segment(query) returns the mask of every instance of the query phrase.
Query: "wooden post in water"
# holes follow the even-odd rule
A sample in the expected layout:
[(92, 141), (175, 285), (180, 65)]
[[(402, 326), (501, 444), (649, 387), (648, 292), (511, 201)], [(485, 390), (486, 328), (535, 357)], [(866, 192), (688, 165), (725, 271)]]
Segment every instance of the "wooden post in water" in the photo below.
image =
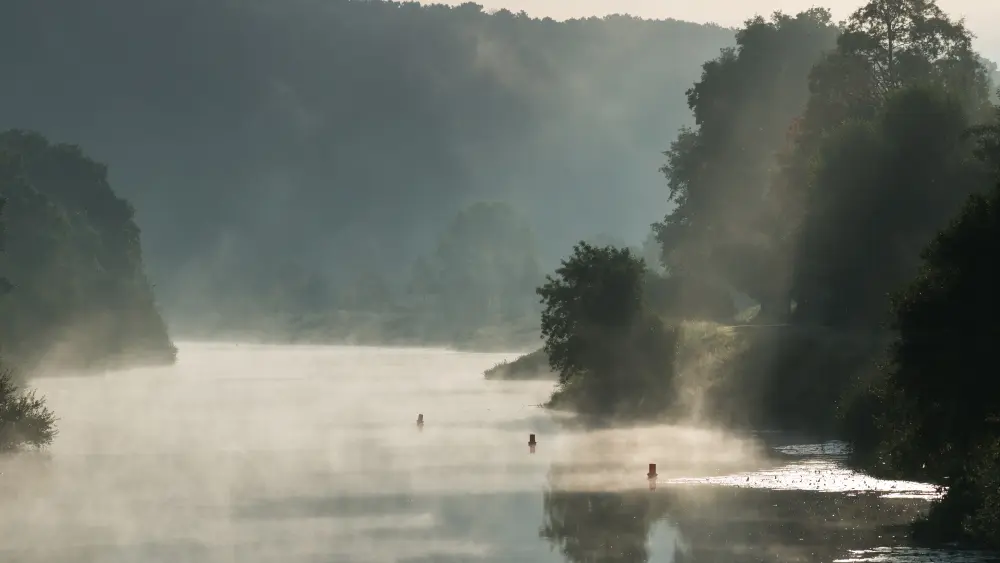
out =
[(536, 450), (536, 446), (537, 444), (535, 436), (535, 434), (530, 434), (528, 443), (529, 447), (529, 453), (534, 454)]
[(655, 490), (656, 486), (657, 476), (658, 476), (655, 463), (650, 463), (647, 475), (649, 482), (649, 490)]

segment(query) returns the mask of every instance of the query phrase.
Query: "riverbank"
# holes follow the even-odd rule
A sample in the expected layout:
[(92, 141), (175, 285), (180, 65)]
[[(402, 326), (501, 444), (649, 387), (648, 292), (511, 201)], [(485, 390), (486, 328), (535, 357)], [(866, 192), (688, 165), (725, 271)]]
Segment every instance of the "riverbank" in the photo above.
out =
[(512, 350), (529, 350), (537, 347), (540, 340), (537, 319), (520, 319), (515, 322), (466, 328), (431, 326), (420, 319), (404, 313), (375, 313), (344, 311), (331, 312), (283, 318), (202, 321), (197, 323), (186, 322), (182, 319), (174, 319), (171, 325), (172, 331), (180, 341), (222, 341), (267, 344), (416, 347), (443, 348), (474, 352), (508, 352)]
[[(662, 371), (672, 376), (673, 391), (665, 391), (664, 382), (654, 383), (638, 392), (658, 404), (652, 394), (673, 392), (675, 402), (668, 408), (651, 412), (613, 413), (616, 420), (667, 420), (717, 424), (734, 431), (789, 430), (824, 439), (846, 439), (871, 450), (863, 440), (880, 435), (875, 428), (877, 412), (869, 402), (871, 388), (882, 376), (877, 364), (892, 339), (887, 331), (840, 331), (822, 327), (783, 325), (728, 325), (688, 322), (679, 324), (673, 367)], [(994, 529), (1000, 522), (1000, 495), (995, 494), (1000, 481), (994, 468), (1000, 467), (1000, 446), (983, 449), (972, 469), (966, 470), (960, 480), (945, 483), (951, 490), (907, 529), (926, 546), (958, 541), (969, 547), (996, 547)], [(545, 407), (589, 416), (586, 406), (596, 404), (590, 394), (599, 393), (609, 382), (590, 381), (585, 373), (556, 388)], [(885, 455), (848, 458), (845, 451), (843, 462), (873, 478), (935, 481), (920, 471), (886, 473), (881, 465)], [(532, 378), (546, 358), (541, 350), (487, 370), (487, 377)]]
[[(708, 420), (735, 428), (779, 429), (804, 431), (817, 436), (838, 437), (841, 424), (840, 400), (857, 380), (871, 374), (872, 360), (886, 344), (888, 336), (881, 333), (836, 331), (820, 327), (803, 327), (788, 325), (729, 325), (707, 322), (681, 322), (672, 381), (678, 395), (673, 409), (659, 414), (693, 420)], [(526, 379), (557, 380), (557, 376), (548, 366), (544, 350), (538, 350), (486, 369), (483, 375), (488, 379)], [(573, 410), (572, 383), (555, 391), (551, 405), (563, 410)]]

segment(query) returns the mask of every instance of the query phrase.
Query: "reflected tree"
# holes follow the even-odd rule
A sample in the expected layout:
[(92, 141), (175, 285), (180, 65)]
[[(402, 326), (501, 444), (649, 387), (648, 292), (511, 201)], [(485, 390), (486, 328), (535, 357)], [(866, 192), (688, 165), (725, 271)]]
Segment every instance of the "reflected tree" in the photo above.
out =
[(645, 494), (621, 494), (605, 492), (582, 492), (548, 491), (543, 496), (543, 524), (540, 530), (540, 536), (558, 548), (567, 561), (575, 563), (645, 563), (649, 560), (648, 538), (652, 525), (657, 519), (655, 508), (650, 496)]

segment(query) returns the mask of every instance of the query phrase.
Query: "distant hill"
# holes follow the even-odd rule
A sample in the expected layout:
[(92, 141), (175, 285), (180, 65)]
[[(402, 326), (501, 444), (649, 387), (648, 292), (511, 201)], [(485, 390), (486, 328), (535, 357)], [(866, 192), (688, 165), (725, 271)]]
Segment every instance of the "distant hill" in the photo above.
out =
[[(6, 79), (0, 94), (0, 128), (20, 127), (79, 144), (111, 170), (113, 184), (135, 205), (150, 272), (168, 317), (182, 330), (205, 329), (201, 314), (224, 302), (254, 318), (273, 314), (262, 304), (288, 288), (286, 272), (317, 281), (338, 310), (358, 309), (344, 294), (377, 275), (399, 302), (415, 257), (427, 253), (456, 212), (477, 200), (502, 200), (517, 208), (535, 230), (543, 263), (552, 264), (577, 240), (602, 232), (637, 242), (667, 209), (661, 155), (689, 118), (684, 91), (700, 76), (700, 65), (734, 42), (732, 30), (677, 21), (648, 21), (624, 17), (554, 22), (502, 12), (489, 15), (473, 3), (457, 7), (336, 0), (92, 0), (38, 0), (9, 3), (0, 22), (0, 64)], [(223, 315), (211, 322), (213, 330), (246, 322)]]

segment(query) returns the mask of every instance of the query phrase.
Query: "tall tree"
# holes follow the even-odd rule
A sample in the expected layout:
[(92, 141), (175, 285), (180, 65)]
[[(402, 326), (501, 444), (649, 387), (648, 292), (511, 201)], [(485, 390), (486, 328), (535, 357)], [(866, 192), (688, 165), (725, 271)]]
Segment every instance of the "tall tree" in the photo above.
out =
[(960, 93), (964, 96), (974, 95), (973, 103), (979, 103), (988, 97), (988, 74), (972, 47), (971, 36), (962, 23), (953, 21), (939, 8), (934, 0), (872, 0), (852, 14), (838, 44), (838, 52), (842, 55), (861, 59), (866, 65), (874, 92), (883, 98), (890, 92), (908, 84), (934, 83), (947, 84), (952, 94)]
[(813, 152), (825, 133), (852, 118), (868, 119), (873, 117), (892, 91), (905, 87), (933, 87), (951, 95), (976, 119), (989, 110), (990, 78), (981, 58), (971, 49), (971, 35), (961, 22), (955, 22), (942, 12), (934, 0), (871, 0), (849, 16), (843, 35), (838, 37), (835, 49), (826, 54), (810, 72), (809, 85), (810, 97), (803, 119), (797, 125), (795, 142)]
[(653, 228), (663, 248), (663, 261), (669, 272), (720, 283), (747, 294), (762, 304), (762, 319), (787, 314), (788, 240), (781, 210), (768, 195), (774, 168), (773, 154), (786, 143), (788, 123), (804, 109), (809, 94), (806, 77), (823, 52), (833, 46), (838, 33), (827, 10), (812, 9), (793, 16), (777, 13), (769, 21), (760, 17), (750, 20), (737, 34), (737, 47), (724, 50), (719, 57), (704, 64), (702, 78), (687, 92), (688, 104), (694, 115), (696, 128), (683, 130), (666, 154), (665, 172), (675, 209)]
[(17, 289), (16, 294), (0, 302), (0, 341), (6, 348), (8, 358), (17, 368), (30, 369), (39, 361), (62, 363), (67, 367), (85, 367), (124, 362), (173, 362), (176, 351), (169, 338), (144, 271), (138, 228), (132, 217), (132, 206), (115, 194), (108, 183), (106, 168), (84, 156), (77, 146), (51, 144), (41, 135), (17, 130), (0, 134), (0, 197), (6, 198), (7, 249), (0, 257), (0, 271)]
[(541, 333), (545, 340), (544, 349), (563, 389), (571, 391), (567, 398), (578, 408), (604, 414), (621, 414), (640, 415), (650, 412), (658, 413), (673, 403), (672, 371), (677, 335), (674, 329), (666, 327), (658, 317), (647, 310), (644, 297), (645, 263), (628, 249), (597, 247), (581, 242), (576, 245), (573, 252), (537, 291), (544, 307), (541, 317)]
[(875, 389), (879, 408), (875, 409), (876, 464), (881, 467), (949, 486), (945, 497), (931, 509), (930, 520), (917, 528), (928, 539), (951, 541), (964, 538), (1000, 546), (1000, 491), (997, 476), (1000, 471), (1000, 380), (987, 374), (995, 358), (995, 343), (1000, 337), (1000, 330), (994, 320), (1000, 312), (997, 290), (1000, 279), (1000, 179), (1000, 151), (986, 143), (983, 150), (989, 152), (996, 185), (989, 193), (971, 195), (957, 217), (935, 237), (922, 254), (923, 264), (917, 276), (893, 297), (893, 327), (898, 335), (889, 350), (884, 379)]
[(788, 144), (778, 160), (780, 173), (775, 175), (775, 191), (805, 206), (795, 228), (791, 295), (796, 303), (795, 320), (813, 323), (877, 327), (887, 310), (886, 293), (914, 273), (920, 249), (956, 210), (965, 196), (988, 185), (979, 165), (971, 162), (971, 144), (960, 139), (966, 127), (989, 118), (989, 80), (980, 58), (971, 48), (971, 37), (963, 25), (948, 18), (932, 0), (871, 0), (851, 15), (835, 49), (823, 57), (810, 72), (810, 97), (804, 114), (794, 124)]
[(973, 158), (973, 143), (964, 135), (970, 121), (960, 102), (939, 91), (911, 87), (892, 93), (874, 120), (850, 122), (830, 133), (815, 157), (808, 195), (808, 208), (798, 241), (794, 290), (797, 321), (843, 327), (879, 327), (888, 311), (887, 295), (916, 272), (921, 247), (956, 213), (965, 197), (989, 186), (985, 167)]

